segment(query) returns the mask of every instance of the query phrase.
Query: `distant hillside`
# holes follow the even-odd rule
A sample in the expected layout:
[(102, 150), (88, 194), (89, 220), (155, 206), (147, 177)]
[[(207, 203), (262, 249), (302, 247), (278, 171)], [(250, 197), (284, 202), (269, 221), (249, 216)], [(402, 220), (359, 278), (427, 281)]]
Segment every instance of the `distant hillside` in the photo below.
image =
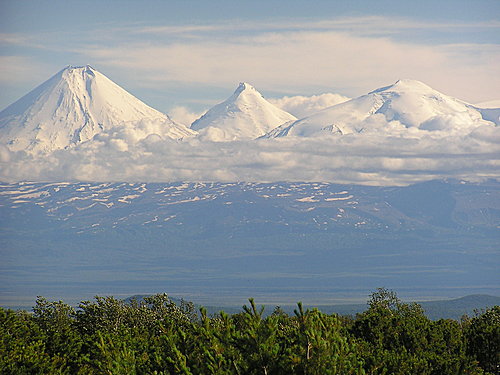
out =
[[(418, 302), (424, 310), (426, 315), (432, 320), (445, 319), (454, 319), (458, 320), (465, 314), (472, 316), (478, 311), (484, 310), (493, 306), (500, 305), (500, 297), (494, 296), (476, 294), (478, 295), (470, 295), (456, 299)], [(326, 313), (337, 313), (341, 315), (354, 315), (362, 312), (367, 309), (367, 304), (351, 304), (347, 305), (318, 306), (318, 309)]]
[[(470, 295), (455, 299), (446, 300), (418, 302), (424, 310), (428, 318), (432, 320), (447, 319), (452, 319), (459, 320), (463, 315), (474, 316), (476, 311), (480, 312), (494, 306), (500, 305), (500, 297), (494, 296), (476, 294), (478, 295)], [(328, 314), (336, 313), (340, 315), (349, 316), (353, 316), (366, 310), (368, 304), (349, 304), (347, 305), (321, 305), (317, 306), (311, 305), (305, 307), (311, 309), (316, 307), (321, 311)], [(230, 314), (238, 313), (242, 311), (242, 306), (227, 306), (223, 307), (211, 306), (205, 306), (209, 314), (215, 314), (222, 310)], [(135, 295), (125, 299), (126, 303), (135, 300), (139, 301), (148, 295)], [(290, 305), (280, 307), (288, 314), (292, 314), (296, 306)], [(265, 315), (271, 314), (276, 307), (267, 305), (265, 311)], [(170, 298), (175, 304), (180, 304), (183, 299), (175, 298)], [(201, 305), (195, 303), (195, 308), (199, 309)]]
[(405, 299), (419, 301), (430, 295), (457, 298), (467, 294), (500, 294), (498, 275), (500, 232), (500, 183), (492, 180), (479, 183), (451, 180), (438, 180), (401, 187), (367, 186), (324, 183), (275, 182), (271, 183), (79, 183), (0, 183), (0, 235), (3, 291), (0, 295), (0, 306), (30, 306), (38, 295), (76, 305), (83, 299), (92, 299), (95, 290), (104, 295), (127, 296), (152, 291), (168, 291), (172, 296), (190, 298), (203, 305), (242, 306), (247, 296), (271, 304), (303, 302), (327, 305), (335, 301), (362, 302), (378, 286), (404, 291)]
[(434, 320), (442, 318), (460, 319), (464, 314), (470, 315), (468, 316), (474, 315), (475, 311), (479, 311), (495, 306), (500, 305), (500, 297), (487, 295), (471, 295), (460, 298), (444, 301), (431, 301), (420, 303), (425, 310), (426, 314), (429, 318)]

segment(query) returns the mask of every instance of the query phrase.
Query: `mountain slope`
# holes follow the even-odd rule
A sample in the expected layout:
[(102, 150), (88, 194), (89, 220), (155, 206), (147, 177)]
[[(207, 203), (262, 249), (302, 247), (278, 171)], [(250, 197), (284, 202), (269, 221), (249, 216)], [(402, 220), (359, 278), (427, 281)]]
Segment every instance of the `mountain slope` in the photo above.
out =
[(328, 108), (291, 124), (281, 126), (269, 133), (266, 137), (277, 137), (290, 135), (301, 136), (321, 135), (327, 132), (331, 133), (346, 134), (376, 131), (387, 131), (395, 134), (414, 129), (432, 131), (463, 132), (481, 125), (492, 125), (491, 116), (483, 115), (480, 110), (462, 101), (445, 95), (433, 89), (421, 82), (413, 80), (399, 80), (395, 84), (378, 89), (362, 96)]
[(306, 304), (327, 305), (362, 301), (378, 286), (403, 292), (402, 298), (417, 300), (459, 297), (465, 294), (500, 294), (498, 275), (500, 232), (500, 183), (493, 181), (478, 183), (450, 180), (435, 181), (403, 187), (380, 187), (323, 183), (276, 182), (272, 183), (31, 183), (0, 184), (0, 253), (3, 291), (0, 295), (0, 305), (18, 305), (20, 300), (33, 301), (36, 295), (89, 298), (98, 293), (119, 296), (167, 291), (171, 296), (188, 298), (204, 304), (241, 305), (249, 295), (267, 303), (281, 304), (302, 301)]
[(223, 102), (213, 107), (200, 118), (191, 124), (191, 129), (199, 131), (201, 135), (215, 141), (226, 141), (246, 139), (254, 139), (263, 135), (281, 124), (297, 120), (294, 116), (278, 108), (264, 99), (262, 95), (253, 87), (247, 83), (240, 83), (233, 95)]
[(194, 133), (188, 129), (172, 121), (164, 114), (148, 106), (139, 100), (90, 66), (78, 67), (68, 66), (26, 95), (5, 109), (0, 114), (0, 141), (9, 145), (10, 150), (17, 150), (50, 152), (57, 149), (66, 148), (91, 139), (96, 135), (117, 125), (144, 121), (161, 122), (163, 130), (163, 135), (172, 138), (180, 138)]

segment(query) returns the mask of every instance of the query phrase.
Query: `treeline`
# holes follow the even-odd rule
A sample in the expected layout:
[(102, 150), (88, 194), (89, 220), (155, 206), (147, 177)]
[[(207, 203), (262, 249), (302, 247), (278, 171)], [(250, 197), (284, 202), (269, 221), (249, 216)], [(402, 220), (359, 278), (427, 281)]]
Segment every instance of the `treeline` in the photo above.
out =
[(471, 318), (465, 317), (460, 321), (450, 320), (430, 321), (419, 305), (402, 303), (393, 292), (381, 288), (371, 296), (368, 310), (354, 318), (325, 314), (315, 309), (304, 311), (300, 302), (293, 316), (286, 315), (278, 306), (268, 317), (263, 317), (263, 308), (258, 308), (252, 300), (240, 313), (229, 316), (223, 312), (209, 318), (204, 309), (197, 311), (191, 303), (174, 304), (166, 295), (155, 295), (138, 302), (126, 303), (111, 297), (96, 297), (94, 301), (83, 301), (76, 310), (63, 302), (51, 302), (39, 297), (32, 313), (0, 309), (0, 373), (5, 374), (268, 374), (435, 374), (498, 374), (500, 361), (500, 307), (496, 306)]

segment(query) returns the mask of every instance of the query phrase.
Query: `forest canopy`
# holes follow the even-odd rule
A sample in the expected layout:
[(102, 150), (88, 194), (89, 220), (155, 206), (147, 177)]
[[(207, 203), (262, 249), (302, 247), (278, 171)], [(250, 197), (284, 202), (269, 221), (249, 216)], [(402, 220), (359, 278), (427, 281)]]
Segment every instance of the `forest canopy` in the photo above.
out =
[(264, 308), (256, 305), (252, 298), (238, 314), (229, 315), (223, 312), (209, 316), (204, 308), (197, 311), (192, 303), (175, 303), (164, 293), (129, 302), (109, 297), (97, 297), (92, 301), (82, 301), (76, 309), (61, 301), (51, 302), (39, 296), (32, 313), (0, 308), (0, 374), (364, 374), (497, 374), (500, 362), (500, 305), (470, 317), (464, 316), (460, 321), (448, 319), (433, 321), (426, 317), (420, 304), (401, 302), (393, 292), (381, 288), (372, 294), (366, 311), (353, 317), (326, 314), (315, 309), (305, 310), (300, 302), (293, 315), (289, 315), (277, 306), (270, 315), (264, 316)]

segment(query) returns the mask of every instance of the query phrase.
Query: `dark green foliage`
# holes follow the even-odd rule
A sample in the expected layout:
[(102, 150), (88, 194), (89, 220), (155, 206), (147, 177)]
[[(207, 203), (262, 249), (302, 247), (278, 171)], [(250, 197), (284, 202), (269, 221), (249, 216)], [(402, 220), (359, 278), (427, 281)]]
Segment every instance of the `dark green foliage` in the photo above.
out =
[(442, 320), (434, 322), (426, 318), (421, 307), (417, 304), (407, 304), (400, 301), (393, 292), (380, 288), (372, 297), (369, 303), (369, 308), (366, 312), (359, 314), (352, 327), (351, 331), (360, 341), (364, 358), (366, 362), (365, 369), (371, 374), (429, 374), (442, 375), (446, 374), (479, 373), (475, 367), (472, 358), (466, 356), (465, 349), (465, 342), (462, 328), (458, 322), (450, 320)]
[(25, 312), (15, 312), (11, 310), (0, 309), (0, 374), (25, 374), (66, 373), (64, 364), (62, 360), (56, 356), (52, 358), (46, 355), (45, 349), (47, 338), (41, 331), (30, 315)]
[(291, 317), (278, 308), (267, 318), (253, 300), (239, 313), (231, 316), (222, 312), (209, 318), (203, 307), (198, 315), (191, 304), (182, 302), (176, 305), (164, 293), (129, 303), (110, 297), (96, 297), (94, 301), (83, 301), (77, 310), (61, 302), (51, 302), (39, 297), (32, 314), (0, 309), (0, 374), (215, 374), (219, 375), (240, 374), (310, 374), (472, 374), (495, 373), (499, 361), (500, 307), (496, 307), (471, 319), (432, 321), (425, 317), (420, 305), (402, 303), (393, 292), (381, 289), (372, 295), (368, 310), (352, 319), (323, 313), (315, 309), (304, 311), (301, 303)]
[(45, 351), (51, 358), (56, 358), (63, 363), (70, 373), (75, 373), (80, 369), (87, 358), (81, 356), (81, 348), (83, 343), (75, 326), (75, 321), (76, 313), (74, 309), (61, 301), (55, 302), (50, 302), (39, 296), (33, 309), (33, 320), (37, 325), (45, 338)]
[(488, 372), (494, 374), (500, 373), (500, 306), (496, 306), (473, 318), (469, 322), (466, 332), (468, 346), (467, 350), (469, 354), (476, 358), (483, 369)]
[(295, 350), (292, 351), (292, 357), (294, 365), (292, 367), (293, 373), (306, 374), (363, 374), (362, 360), (356, 353), (357, 350), (356, 345), (344, 330), (341, 320), (335, 315), (327, 315), (320, 312), (316, 309), (304, 312), (300, 302), (295, 313), (298, 324), (298, 328), (295, 332)]

